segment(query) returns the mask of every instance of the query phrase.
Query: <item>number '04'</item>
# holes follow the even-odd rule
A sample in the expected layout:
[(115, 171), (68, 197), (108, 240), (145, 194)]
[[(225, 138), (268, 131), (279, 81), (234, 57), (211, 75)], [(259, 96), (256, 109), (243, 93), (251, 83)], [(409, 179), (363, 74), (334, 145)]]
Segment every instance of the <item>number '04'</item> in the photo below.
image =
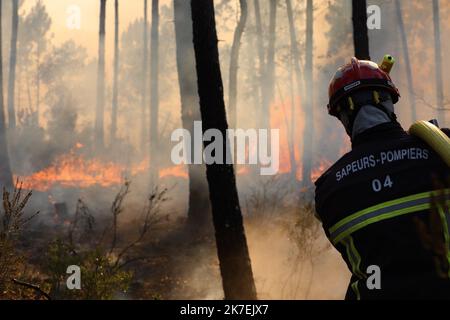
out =
[(392, 180), (389, 174), (384, 179), (380, 180), (381, 179), (374, 179), (372, 182), (372, 188), (374, 192), (379, 192), (384, 188), (392, 188), (393, 184)]

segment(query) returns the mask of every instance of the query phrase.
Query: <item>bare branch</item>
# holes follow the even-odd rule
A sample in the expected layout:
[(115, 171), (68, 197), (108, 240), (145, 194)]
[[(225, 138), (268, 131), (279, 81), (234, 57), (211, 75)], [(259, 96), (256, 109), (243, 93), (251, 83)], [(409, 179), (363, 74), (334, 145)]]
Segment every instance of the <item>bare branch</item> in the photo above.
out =
[(160, 221), (161, 217), (158, 218), (160, 206), (169, 199), (166, 196), (168, 189), (166, 188), (161, 191), (160, 192), (158, 187), (154, 187), (148, 199), (148, 203), (145, 209), (143, 214), (142, 227), (138, 236), (135, 240), (123, 248), (121, 252), (118, 255), (114, 267), (117, 268), (122, 258), (127, 252), (138, 244), (142, 241), (149, 230), (151, 226)]
[(16, 279), (11, 279), (14, 284), (20, 285), (36, 291), (37, 292), (42, 296), (43, 296), (48, 300), (52, 300), (51, 296), (40, 288), (39, 286)]
[(115, 248), (116, 247), (117, 239), (117, 221), (118, 217), (123, 210), (123, 202), (129, 192), (129, 189), (131, 182), (126, 180), (124, 184), (119, 191), (115, 198), (111, 207), (111, 212), (113, 216), (113, 237), (109, 253), (111, 254)]

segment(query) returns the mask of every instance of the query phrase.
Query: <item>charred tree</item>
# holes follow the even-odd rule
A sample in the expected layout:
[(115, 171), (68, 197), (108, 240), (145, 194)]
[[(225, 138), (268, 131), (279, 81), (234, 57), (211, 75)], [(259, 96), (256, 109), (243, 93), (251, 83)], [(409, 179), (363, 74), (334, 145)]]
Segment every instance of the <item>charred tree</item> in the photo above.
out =
[(303, 137), (302, 172), (302, 186), (305, 187), (311, 186), (312, 182), (311, 180), (312, 162), (313, 134), (314, 127), (313, 122), (313, 89), (314, 91), (313, 82), (313, 0), (307, 0), (306, 15), (306, 48), (305, 71), (305, 84), (307, 93), (305, 96), (305, 123)]
[(7, 141), (6, 122), (4, 110), (3, 87), (3, 65), (2, 42), (2, 6), (0, 2), (0, 183), (1, 187), (5, 187), (9, 189), (13, 187), (12, 175), (10, 165), (8, 149)]
[(12, 0), (12, 22), (11, 37), (10, 50), (9, 67), (8, 90), (8, 118), (9, 128), (14, 129), (16, 125), (16, 116), (14, 103), (15, 93), (16, 70), (17, 58), (17, 51), (18, 29), (19, 16), (18, 14), (19, 0)]
[(118, 83), (120, 54), (119, 49), (119, 0), (115, 0), (115, 22), (114, 45), (114, 65), (113, 92), (112, 105), (111, 120), (110, 143), (112, 146), (116, 138), (117, 124), (118, 100), (118, 92), (119, 90)]
[(95, 124), (95, 128), (94, 132), (95, 136), (95, 144), (97, 148), (103, 148), (104, 144), (104, 113), (105, 91), (105, 31), (106, 9), (106, 0), (100, 0), (99, 32), (98, 59), (97, 82), (97, 100), (96, 105)]
[[(183, 128), (189, 131), (192, 137), (194, 133), (194, 121), (201, 121), (200, 111), (198, 97), (194, 50), (192, 40), (193, 37), (192, 26), (191, 10), (189, 1), (183, 0), (174, 0), (174, 17), (175, 23), (176, 53), (178, 77), (180, 91), (181, 107), (181, 115)], [(198, 165), (188, 164), (189, 190), (188, 213), (188, 224), (196, 229), (202, 229), (211, 220), (210, 205), (208, 194), (208, 188), (204, 165)], [(191, 155), (193, 154), (193, 150), (191, 150)], [(192, 149), (193, 143), (190, 144)]]
[(410, 99), (411, 107), (411, 112), (412, 120), (414, 123), (417, 119), (416, 102), (414, 95), (414, 92), (411, 63), (410, 59), (409, 48), (406, 31), (405, 29), (400, 0), (395, 1), (397, 17), (400, 33), (402, 44), (403, 54), (405, 61), (405, 65), (407, 76), (408, 90)]
[(237, 124), (237, 95), (238, 75), (239, 55), (241, 43), (242, 35), (243, 35), (247, 20), (248, 12), (247, 0), (240, 0), (240, 16), (239, 21), (234, 33), (233, 41), (231, 49), (230, 59), (229, 82), (229, 105), (230, 123), (232, 128), (235, 128)]
[(438, 112), (437, 115), (439, 123), (445, 123), (444, 102), (443, 86), (442, 67), (442, 49), (441, 40), (440, 19), (440, 15), (439, 0), (433, 0), (433, 14), (434, 32), (435, 46), (435, 50), (436, 88), (436, 100)]
[(273, 99), (274, 92), (275, 78), (275, 58), (276, 26), (277, 0), (270, 0), (269, 34), (268, 35), (269, 39), (268, 46), (266, 63), (265, 70), (263, 78), (262, 99), (263, 108), (262, 109), (262, 128), (270, 128), (270, 105)]
[(352, 9), (353, 31), (354, 45), (355, 53), (355, 57), (362, 60), (370, 60), (369, 41), (368, 35), (367, 20), (367, 7), (366, 0), (352, 0)]
[(156, 184), (158, 180), (158, 159), (157, 155), (158, 145), (158, 129), (159, 107), (159, 0), (152, 0), (152, 13), (151, 36), (151, 73), (150, 78), (151, 86), (150, 91), (151, 95), (150, 104), (151, 109), (150, 112), (150, 174), (152, 184)]
[[(256, 299), (256, 293), (250, 260), (239, 202), (233, 164), (209, 164), (207, 168), (207, 175), (216, 239), (216, 243), (224, 291), (225, 299)], [(200, 99), (200, 108), (204, 131), (211, 129), (219, 130), (222, 135), (222, 150), (226, 153), (226, 131), (228, 127), (223, 96), (223, 86), (220, 66), (213, 0), (191, 0), (193, 27), (193, 36), (198, 84), (198, 91)], [(205, 141), (203, 146), (207, 147), (211, 142)]]
[(147, 151), (148, 142), (147, 133), (147, 116), (146, 118), (147, 102), (148, 66), (148, 1), (144, 0), (144, 10), (143, 33), (143, 52), (142, 61), (141, 98), (141, 120), (140, 126), (141, 131), (140, 138), (140, 145), (142, 149), (142, 154), (145, 155)]

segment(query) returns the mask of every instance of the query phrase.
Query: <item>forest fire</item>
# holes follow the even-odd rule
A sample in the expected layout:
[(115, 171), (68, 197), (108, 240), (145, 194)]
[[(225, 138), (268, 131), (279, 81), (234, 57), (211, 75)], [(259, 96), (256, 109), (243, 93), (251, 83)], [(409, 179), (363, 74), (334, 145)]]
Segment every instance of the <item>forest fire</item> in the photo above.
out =
[[(128, 174), (132, 177), (147, 171), (149, 167), (148, 160), (144, 160), (128, 169), (124, 164), (117, 163), (110, 161), (105, 162), (99, 159), (86, 159), (83, 155), (77, 154), (73, 150), (67, 154), (61, 155), (54, 160), (52, 165), (28, 176), (14, 176), (23, 182), (23, 188), (28, 190), (47, 191), (53, 187), (57, 186), (65, 188), (86, 188), (96, 186), (105, 187), (110, 187), (122, 184)], [(171, 177), (187, 178), (187, 173), (184, 166), (175, 166), (164, 168), (159, 171), (159, 178)]]
[[(23, 182), (23, 189), (35, 190), (43, 192), (47, 191), (56, 186), (67, 188), (87, 188), (95, 186), (105, 187), (110, 187), (122, 184), (128, 174), (132, 177), (147, 171), (149, 167), (148, 160), (144, 160), (128, 168), (123, 164), (117, 163), (110, 161), (106, 162), (99, 159), (88, 159), (72, 150), (67, 154), (62, 155), (56, 158), (51, 166), (27, 176), (22, 176), (16, 175), (15, 178)], [(160, 169), (159, 174), (160, 178), (174, 177), (177, 178), (188, 179), (188, 174), (185, 165), (178, 165)], [(313, 170), (311, 177), (313, 181), (319, 177), (330, 165), (329, 161), (322, 161), (320, 165)], [(237, 169), (237, 175), (246, 175), (250, 173), (249, 167), (244, 166)], [(280, 173), (287, 173), (289, 168), (286, 170), (280, 170)]]
[(53, 186), (85, 188), (97, 185), (104, 187), (108, 187), (119, 184), (123, 181), (123, 174), (125, 170), (125, 166), (109, 162), (105, 163), (97, 159), (85, 159), (82, 155), (78, 155), (72, 150), (70, 153), (57, 157), (51, 166), (26, 177), (18, 177), (23, 183), (23, 188), (32, 190), (47, 191)]

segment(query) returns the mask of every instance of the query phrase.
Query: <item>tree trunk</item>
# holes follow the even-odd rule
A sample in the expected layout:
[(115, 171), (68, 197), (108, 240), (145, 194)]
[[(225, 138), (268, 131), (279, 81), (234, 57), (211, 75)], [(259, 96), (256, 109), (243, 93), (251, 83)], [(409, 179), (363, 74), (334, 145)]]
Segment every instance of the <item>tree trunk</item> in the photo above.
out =
[[(2, 6), (0, 2), (0, 183), (1, 187), (4, 187), (9, 189), (13, 187), (13, 182), (8, 152), (7, 137), (6, 126), (6, 122), (4, 110), (3, 87), (3, 67), (2, 44)], [(15, 4), (18, 1), (14, 1)]]
[[(243, 223), (238, 196), (233, 165), (229, 164), (212, 164), (207, 166), (207, 176), (214, 224), (216, 236), (216, 243), (223, 284), (225, 299), (256, 299), (256, 293)], [(211, 129), (219, 130), (224, 138), (222, 142), (222, 150), (226, 151), (226, 131), (228, 127), (223, 96), (223, 87), (219, 59), (213, 0), (191, 0), (193, 27), (193, 35), (200, 102), (200, 108), (204, 131)], [(205, 141), (203, 145), (208, 146), (210, 142)]]
[(232, 128), (236, 128), (237, 122), (237, 96), (238, 74), (239, 54), (241, 43), (242, 36), (245, 28), (248, 14), (247, 0), (240, 0), (240, 16), (239, 21), (234, 33), (233, 41), (231, 49), (230, 60), (229, 83), (229, 102), (230, 124)]
[(147, 103), (148, 65), (148, 1), (144, 0), (144, 10), (143, 33), (143, 48), (142, 73), (141, 102), (141, 124), (140, 145), (142, 149), (142, 154), (144, 157), (147, 152), (148, 141), (147, 118), (146, 114), (147, 107)]
[[(258, 47), (257, 36), (258, 38), (257, 30), (256, 21), (252, 21), (250, 27), (249, 21), (247, 21), (249, 35), (247, 43), (247, 50), (249, 54), (247, 57), (248, 60), (246, 62), (249, 66), (251, 71), (250, 73), (251, 89), (252, 91), (253, 111), (255, 115), (259, 112), (261, 105), (260, 94), (261, 82), (261, 78), (257, 64), (257, 58), (259, 52)], [(255, 128), (259, 125), (255, 122)], [(251, 4), (249, 1), (249, 7)], [(254, 7), (248, 9), (254, 9)], [(250, 16), (249, 15), (248, 20), (249, 20)]]
[(40, 63), (41, 51), (41, 47), (39, 43), (37, 43), (36, 58), (36, 105), (35, 112), (33, 116), (33, 122), (37, 125), (39, 125), (40, 103)]
[(31, 109), (32, 107), (32, 99), (31, 88), (29, 76), (28, 72), (24, 72), (26, 73), (26, 81), (27, 91), (28, 105), (28, 109)]
[(267, 57), (266, 65), (263, 80), (263, 97), (262, 101), (263, 105), (262, 112), (262, 128), (270, 128), (270, 105), (273, 99), (274, 92), (275, 76), (275, 49), (276, 33), (275, 35), (276, 27), (276, 22), (277, 0), (270, 0), (270, 6), (269, 29), (269, 39)]
[[(259, 0), (254, 0), (255, 24), (255, 28), (257, 44), (259, 69), (258, 78), (259, 82), (257, 91), (255, 91), (258, 97), (259, 104), (258, 107), (257, 112), (260, 112), (262, 104), (263, 98), (264, 75), (265, 73), (265, 59), (263, 37), (262, 32), (263, 34), (262, 27), (261, 18), (260, 5)], [(263, 120), (262, 111), (258, 120), (257, 119), (259, 127), (262, 127)]]
[(116, 138), (117, 124), (118, 100), (118, 83), (120, 54), (119, 49), (119, 0), (115, 0), (115, 24), (114, 47), (114, 69), (113, 90), (112, 107), (111, 118), (110, 141), (111, 147), (114, 143)]
[(106, 0), (100, 0), (99, 35), (98, 60), (97, 88), (97, 99), (95, 121), (95, 144), (97, 148), (103, 148), (104, 144), (104, 111), (105, 89), (105, 30), (106, 8)]
[(297, 181), (296, 180), (297, 165), (295, 155), (295, 134), (296, 120), (295, 122), (296, 114), (296, 96), (294, 90), (294, 75), (292, 71), (294, 61), (291, 55), (289, 66), (289, 85), (291, 106), (290, 115), (290, 120), (289, 127), (287, 127), (287, 131), (289, 147), (290, 163), (290, 171), (293, 181)]
[(9, 68), (8, 91), (8, 116), (9, 128), (15, 129), (16, 125), (16, 116), (14, 103), (15, 91), (17, 52), (18, 26), (19, 17), (18, 16), (18, 12), (19, 0), (12, 0), (12, 19), (11, 40), (10, 51)]
[(151, 92), (150, 108), (151, 106), (150, 115), (150, 147), (149, 151), (150, 157), (150, 178), (152, 184), (156, 185), (158, 180), (158, 169), (159, 167), (157, 154), (158, 146), (158, 132), (159, 104), (159, 0), (152, 0), (152, 13), (151, 36), (151, 73), (150, 77), (151, 87), (150, 94)]
[(313, 132), (314, 128), (313, 121), (313, 94), (314, 90), (313, 83), (313, 12), (313, 0), (307, 0), (306, 17), (306, 48), (305, 71), (305, 82), (307, 94), (305, 96), (305, 123), (303, 137), (303, 151), (302, 158), (303, 162), (302, 167), (302, 186), (307, 187), (311, 186), (312, 157), (313, 137)]
[(436, 101), (438, 110), (437, 119), (438, 117), (438, 122), (443, 124), (445, 123), (444, 102), (443, 88), (442, 67), (442, 55), (441, 40), (440, 21), (440, 17), (439, 0), (433, 0), (433, 17), (434, 27), (435, 49), (436, 85)]
[[(197, 82), (195, 75), (195, 60), (193, 44), (192, 22), (190, 6), (189, 2), (185, 0), (174, 0), (174, 10), (177, 66), (181, 103), (181, 115), (183, 128), (189, 131), (192, 138), (194, 134), (194, 121), (201, 121), (200, 109), (199, 108)], [(189, 188), (188, 217), (188, 224), (194, 228), (202, 229), (210, 220), (210, 204), (208, 194), (208, 188), (204, 165), (200, 165), (188, 164)], [(193, 153), (193, 143), (191, 143), (191, 156)]]
[(288, 72), (289, 78), (290, 83), (289, 88), (291, 100), (291, 115), (290, 117), (291, 121), (289, 122), (286, 106), (287, 104), (283, 97), (283, 95), (280, 87), (277, 82), (277, 86), (281, 102), (281, 107), (283, 114), (285, 122), (286, 131), (288, 147), (289, 156), (290, 170), (291, 176), (294, 182), (296, 179), (296, 164), (294, 142), (294, 135), (292, 134), (294, 126), (293, 127), (293, 122), (295, 111), (294, 103), (293, 80), (293, 76), (292, 71), (290, 68)]
[[(304, 84), (300, 64), (300, 55), (297, 40), (296, 30), (295, 27), (291, 0), (286, 0), (287, 13), (289, 25), (291, 48), (291, 60), (293, 69), (294, 69), (297, 81), (297, 92), (303, 99), (304, 95)], [(295, 103), (296, 99), (295, 95), (291, 91), (291, 125), (290, 136), (292, 148), (291, 155), (291, 173), (294, 179), (296, 179), (296, 165), (294, 148), (295, 126), (296, 126), (295, 119)], [(292, 68), (290, 68), (289, 71), (290, 75), (291, 89), (293, 92), (294, 83), (293, 79)]]
[(298, 94), (302, 97), (304, 96), (304, 82), (302, 81), (303, 77), (301, 75), (300, 56), (300, 52), (298, 46), (297, 38), (294, 20), (293, 15), (292, 4), (291, 0), (286, 0), (288, 20), (289, 22), (291, 49), (292, 60), (295, 72), (297, 79), (298, 90)]
[(362, 60), (370, 60), (369, 41), (368, 37), (367, 18), (367, 7), (366, 0), (352, 0), (352, 6), (353, 14), (352, 18), (353, 22), (353, 33), (354, 41), (355, 57)]
[(403, 54), (405, 61), (405, 65), (407, 76), (408, 89), (411, 106), (411, 112), (412, 120), (414, 123), (417, 119), (416, 105), (416, 101), (414, 95), (414, 91), (411, 66), (408, 41), (403, 19), (402, 10), (400, 0), (396, 0), (395, 2), (398, 22), (400, 31), (401, 40), (402, 42)]

